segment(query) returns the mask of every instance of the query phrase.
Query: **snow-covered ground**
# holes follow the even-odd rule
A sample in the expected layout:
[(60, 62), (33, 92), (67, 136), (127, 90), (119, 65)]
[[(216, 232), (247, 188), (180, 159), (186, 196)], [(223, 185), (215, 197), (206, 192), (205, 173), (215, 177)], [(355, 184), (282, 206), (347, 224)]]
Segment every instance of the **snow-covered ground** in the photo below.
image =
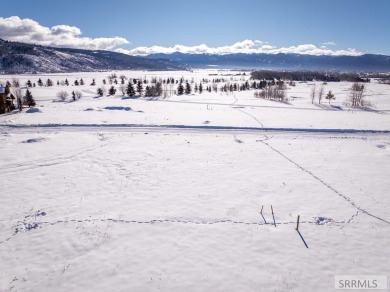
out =
[[(371, 110), (353, 110), (343, 106), (351, 83), (343, 82), (325, 84), (325, 92), (332, 90), (337, 99), (329, 104), (324, 100), (322, 105), (312, 104), (309, 95), (313, 83), (299, 83), (288, 89), (289, 103), (279, 103), (255, 98), (252, 91), (237, 92), (233, 94), (209, 93), (175, 96), (151, 100), (143, 98), (123, 100), (118, 91), (115, 97), (96, 98), (96, 89), (108, 73), (93, 73), (17, 76), (21, 82), (51, 79), (55, 82), (67, 78), (72, 84), (76, 78), (85, 80), (86, 86), (70, 86), (36, 87), (31, 90), (37, 102), (36, 111), (0, 116), (0, 291), (297, 291), (333, 291), (335, 275), (390, 275), (389, 263), (390, 253), (389, 177), (390, 171), (390, 87), (373, 82), (366, 85), (367, 99), (376, 106)], [(189, 79), (198, 82), (203, 78), (233, 78), (228, 82), (244, 82), (250, 76), (234, 75), (238, 72), (209, 70), (192, 72), (116, 72), (132, 78), (160, 76)], [(54, 102), (58, 90), (81, 90), (85, 96), (75, 102)], [(295, 229), (298, 214), (301, 220), (299, 234)], [(11, 80), (14, 76), (1, 76), (0, 81)], [(90, 86), (93, 77), (98, 86)]]

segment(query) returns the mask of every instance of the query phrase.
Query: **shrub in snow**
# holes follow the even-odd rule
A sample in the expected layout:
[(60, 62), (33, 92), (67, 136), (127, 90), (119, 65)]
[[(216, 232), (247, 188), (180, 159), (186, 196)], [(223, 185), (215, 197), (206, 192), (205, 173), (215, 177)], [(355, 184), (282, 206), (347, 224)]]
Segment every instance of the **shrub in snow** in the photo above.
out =
[(60, 91), (57, 93), (57, 97), (62, 101), (65, 101), (66, 99), (69, 95), (66, 91)]
[(75, 91), (75, 97), (76, 99), (80, 99), (83, 95), (81, 91)]

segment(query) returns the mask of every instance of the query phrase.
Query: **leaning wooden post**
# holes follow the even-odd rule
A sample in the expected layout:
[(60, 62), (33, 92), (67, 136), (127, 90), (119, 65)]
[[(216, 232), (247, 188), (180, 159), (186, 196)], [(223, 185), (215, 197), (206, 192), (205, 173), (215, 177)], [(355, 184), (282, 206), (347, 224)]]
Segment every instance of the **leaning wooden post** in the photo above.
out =
[(299, 227), (300, 215), (298, 215), (297, 219), (297, 223), (296, 230), (299, 231)]
[(275, 228), (276, 226), (276, 224), (274, 214), (272, 205), (271, 204), (271, 209), (274, 223)]

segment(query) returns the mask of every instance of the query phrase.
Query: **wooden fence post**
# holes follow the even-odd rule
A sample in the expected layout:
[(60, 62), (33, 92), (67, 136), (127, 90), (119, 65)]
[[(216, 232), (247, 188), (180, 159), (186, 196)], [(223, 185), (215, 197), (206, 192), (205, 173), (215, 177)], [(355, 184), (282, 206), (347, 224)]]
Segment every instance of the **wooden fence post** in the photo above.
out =
[(296, 230), (298, 231), (299, 230), (299, 226), (300, 216), (299, 214), (297, 218), (297, 223)]

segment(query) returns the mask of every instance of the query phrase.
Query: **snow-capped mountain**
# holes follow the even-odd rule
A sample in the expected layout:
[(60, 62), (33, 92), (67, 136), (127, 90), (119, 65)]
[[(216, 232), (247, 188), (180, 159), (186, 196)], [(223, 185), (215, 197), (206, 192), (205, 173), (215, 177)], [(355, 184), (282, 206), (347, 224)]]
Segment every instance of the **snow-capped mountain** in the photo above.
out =
[(382, 55), (367, 54), (359, 56), (329, 56), (325, 55), (317, 56), (313, 55), (295, 54), (228, 54), (224, 55), (208, 54), (194, 54), (174, 53), (172, 54), (153, 54), (146, 57), (150, 59), (165, 59), (181, 63), (193, 68), (205, 68), (210, 67), (231, 68), (264, 69), (297, 70), (326, 70), (349, 71), (369, 71), (390, 72), (390, 56)]
[(115, 52), (95, 50), (96, 51), (89, 50), (49, 47), (23, 43), (6, 41), (0, 38), (0, 72), (5, 73), (11, 73), (58, 72), (98, 71), (105, 70), (177, 70), (186, 69), (182, 65), (172, 61), (167, 60), (149, 59), (141, 57), (131, 56)]

